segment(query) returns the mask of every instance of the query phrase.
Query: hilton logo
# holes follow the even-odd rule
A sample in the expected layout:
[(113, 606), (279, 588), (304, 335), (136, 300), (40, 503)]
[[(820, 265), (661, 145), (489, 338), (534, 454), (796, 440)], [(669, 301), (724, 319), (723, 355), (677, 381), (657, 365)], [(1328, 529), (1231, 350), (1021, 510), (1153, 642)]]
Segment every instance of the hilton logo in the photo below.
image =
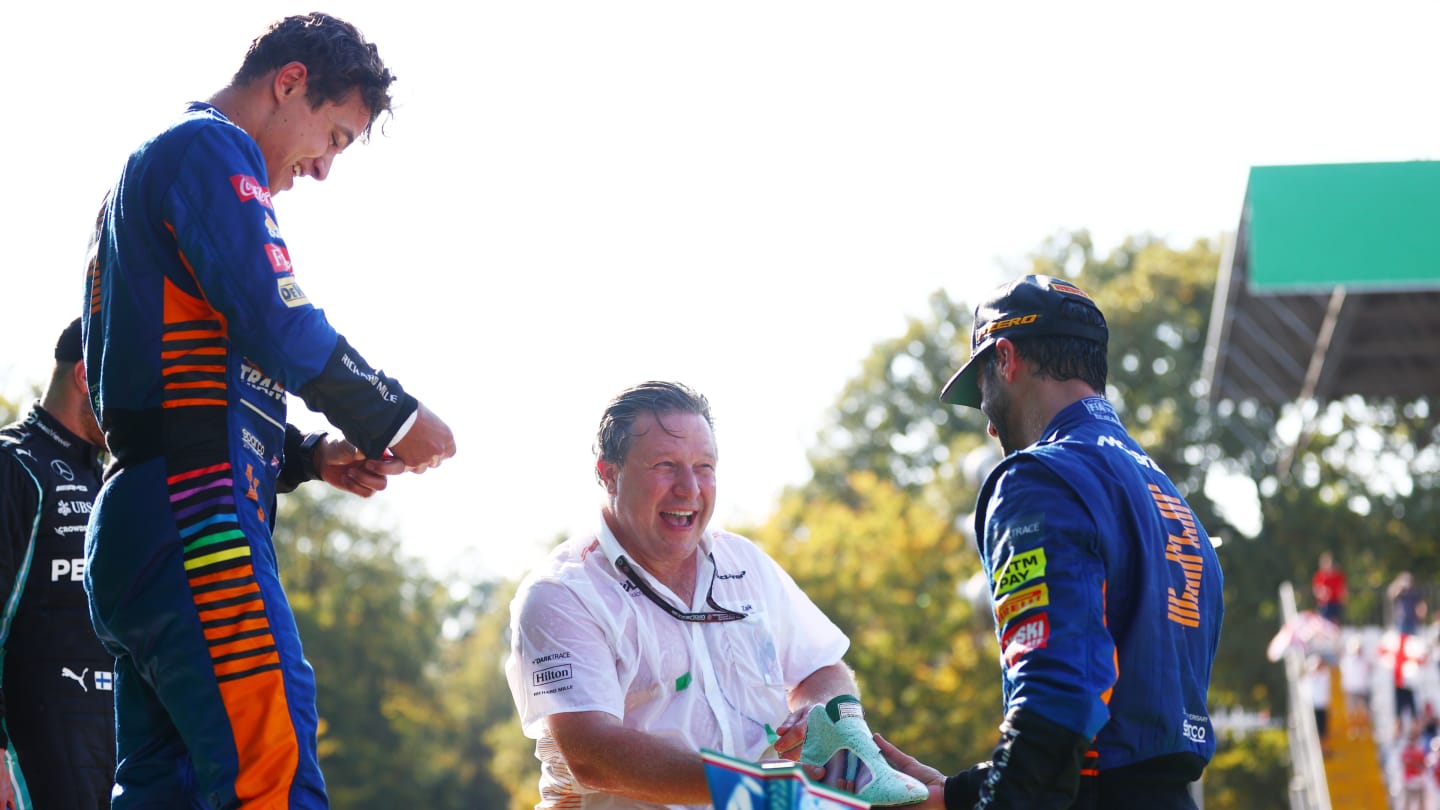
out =
[(540, 670), (534, 673), (534, 685), (541, 686), (572, 678), (573, 674), (572, 667), (569, 663)]

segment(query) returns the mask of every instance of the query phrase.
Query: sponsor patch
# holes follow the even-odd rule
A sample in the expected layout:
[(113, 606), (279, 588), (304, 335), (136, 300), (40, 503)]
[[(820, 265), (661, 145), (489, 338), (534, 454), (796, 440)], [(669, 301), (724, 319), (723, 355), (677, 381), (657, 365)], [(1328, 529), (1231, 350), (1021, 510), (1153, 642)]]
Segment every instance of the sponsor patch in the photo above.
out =
[(1037, 548), (1014, 555), (1007, 563), (994, 580), (994, 596), (996, 600), (1007, 593), (1045, 576), (1047, 560), (1044, 548)]
[(973, 343), (976, 347), (991, 333), (1018, 326), (1027, 325), (1035, 322), (1040, 317), (1038, 313), (1004, 319), (987, 324), (974, 332)]
[(1050, 287), (1053, 290), (1080, 296), (1088, 299), (1090, 297), (1077, 287), (1061, 282), (1056, 281), (1051, 283)]
[(1002, 635), (1001, 642), (1002, 655), (1006, 667), (1013, 667), (1020, 658), (1030, 652), (1047, 646), (1049, 633), (1048, 612), (1044, 612), (1017, 624)]
[(533, 685), (538, 686), (547, 686), (551, 684), (573, 678), (573, 667), (569, 663), (561, 665), (549, 667), (536, 671), (533, 676)]
[(265, 447), (262, 441), (250, 431), (246, 428), (242, 428), (242, 443), (253, 453), (257, 456), (263, 459), (266, 453)]
[(59, 459), (53, 459), (50, 464), (52, 471), (63, 480), (69, 482), (74, 481), (75, 477), (74, 472), (67, 463)]
[(264, 247), (268, 258), (274, 270), (277, 274), (282, 273), (288, 273), (293, 274), (293, 266), (286, 247), (282, 245), (272, 244), (266, 244)]
[(1124, 426), (1108, 401), (1099, 397), (1089, 397), (1083, 401), (1087, 410), (1093, 418)]
[(285, 276), (277, 279), (278, 290), (281, 299), (287, 306), (292, 308), (308, 304), (308, 299), (300, 288), (293, 276)]
[(230, 180), (239, 198), (242, 202), (254, 200), (266, 208), (273, 209), (270, 190), (265, 186), (261, 185), (255, 178), (247, 175), (232, 175)]
[(59, 515), (63, 517), (67, 517), (73, 514), (90, 514), (92, 510), (92, 502), (85, 500), (58, 500), (56, 510)]
[(994, 610), (997, 624), (1002, 627), (1008, 623), (1011, 618), (1031, 609), (1049, 605), (1048, 585), (1043, 583), (1036, 586), (1013, 592), (995, 601)]
[(264, 218), (265, 225), (267, 232), (272, 239), (280, 239), (281, 235), (278, 225), (272, 217), (267, 213)]

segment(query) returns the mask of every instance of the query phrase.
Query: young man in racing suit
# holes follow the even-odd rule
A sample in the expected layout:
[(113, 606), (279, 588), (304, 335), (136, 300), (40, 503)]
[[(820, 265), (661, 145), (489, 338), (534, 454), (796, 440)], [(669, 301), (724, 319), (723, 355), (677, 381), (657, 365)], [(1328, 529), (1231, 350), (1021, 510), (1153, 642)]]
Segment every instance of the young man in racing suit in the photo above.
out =
[(1099, 308), (1076, 286), (1047, 276), (1028, 275), (1003, 287), (976, 309), (970, 361), (942, 389), (942, 401), (980, 408), (1007, 455), (982, 485), (976, 517), (979, 551), (989, 582), (1001, 656), (1006, 713), (993, 760), (948, 777), (881, 741), (891, 763), (930, 785), (931, 797), (922, 807), (997, 808), (1195, 808), (1188, 789), (1215, 752), (1215, 737), (1205, 701), (1223, 613), (1221, 570), (1208, 536), (1170, 479), (1129, 435), (1104, 397), (1108, 330)]
[(104, 443), (87, 396), (80, 323), (78, 318), (62, 332), (54, 351), (55, 366), (44, 394), (22, 419), (0, 429), (0, 671), (4, 671), (0, 700), (0, 808), (82, 808), (86, 810), (109, 807), (115, 761), (112, 659), (92, 629), (83, 583), (85, 530), (100, 483), (100, 451)]
[[(299, 288), (271, 198), (303, 176), (325, 179), (335, 158), (389, 109), (391, 74), (354, 26), (325, 14), (282, 19), (255, 40), (231, 83), (205, 103), (192, 103), (175, 123), (133, 153), (101, 210), (87, 279), (86, 356), (91, 395), (114, 460), (89, 528), (86, 580), (95, 627), (115, 655), (119, 763), (113, 807), (320, 808), (328, 805), (317, 757), (314, 681), (277, 576), (271, 537), (276, 492), (313, 478), (362, 496), (384, 487), (386, 475), (436, 466), (456, 449), (449, 428), (388, 375), (368, 365)], [(302, 435), (286, 422), (285, 391), (293, 391), (345, 435)]]

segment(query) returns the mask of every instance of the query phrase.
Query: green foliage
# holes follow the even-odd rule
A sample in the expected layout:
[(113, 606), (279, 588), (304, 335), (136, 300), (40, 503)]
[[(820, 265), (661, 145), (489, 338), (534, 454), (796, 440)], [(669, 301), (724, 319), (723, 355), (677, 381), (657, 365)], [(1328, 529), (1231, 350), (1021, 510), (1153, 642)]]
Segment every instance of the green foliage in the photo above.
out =
[[(414, 561), (400, 557), (396, 540), (385, 531), (362, 526), (350, 514), (360, 501), (312, 483), (282, 498), (276, 536), (277, 559), (308, 657), (315, 670), (321, 723), (320, 756), (332, 802), (339, 807), (473, 807), (478, 799), (504, 795), (482, 767), (488, 762), (481, 750), (451, 748), (471, 730), (448, 712), (452, 705), (473, 697), (453, 690), (442, 676), (442, 626), (450, 605), (445, 589)], [(452, 759), (457, 749), (476, 756), (467, 771)], [(476, 705), (493, 709), (493, 701)]]
[(988, 622), (956, 594), (956, 586), (979, 570), (976, 555), (967, 551), (968, 541), (944, 515), (871, 472), (858, 472), (846, 482), (854, 503), (794, 491), (785, 496), (775, 517), (751, 534), (796, 580), (803, 590), (852, 640), (845, 660), (855, 669), (870, 726), (925, 761), (948, 763), (956, 769), (984, 757), (994, 745), (1000, 705), (999, 680), (993, 670), (997, 647)]
[(1216, 755), (1203, 777), (1205, 810), (1278, 810), (1289, 807), (1289, 747), (1286, 731), (1282, 729), (1267, 729), (1247, 736), (1222, 738), (1218, 743)]

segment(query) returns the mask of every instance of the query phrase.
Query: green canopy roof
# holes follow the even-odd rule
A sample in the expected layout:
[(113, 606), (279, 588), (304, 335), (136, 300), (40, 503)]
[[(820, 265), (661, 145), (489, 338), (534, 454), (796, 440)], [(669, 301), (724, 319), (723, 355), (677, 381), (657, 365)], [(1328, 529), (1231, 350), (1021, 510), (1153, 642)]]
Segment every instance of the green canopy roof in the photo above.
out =
[(1440, 162), (1402, 162), (1252, 167), (1239, 227), (1222, 257), (1206, 349), (1206, 377), (1211, 401), (1254, 399), (1274, 407), (1297, 401), (1325, 401), (1352, 395), (1375, 399), (1440, 396)]
[(1352, 291), (1440, 288), (1440, 162), (1413, 162), (1253, 167), (1248, 180), (1245, 217), (1248, 221), (1250, 287), (1255, 293), (1324, 291), (1343, 284)]

